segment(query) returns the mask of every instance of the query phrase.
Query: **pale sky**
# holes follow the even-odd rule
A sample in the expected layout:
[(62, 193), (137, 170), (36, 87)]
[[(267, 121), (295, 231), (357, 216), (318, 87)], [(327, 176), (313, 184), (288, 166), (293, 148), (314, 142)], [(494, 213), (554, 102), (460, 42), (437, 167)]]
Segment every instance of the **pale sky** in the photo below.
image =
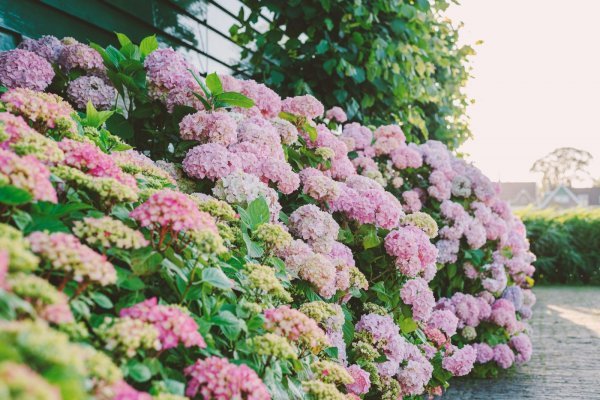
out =
[(590, 172), (600, 179), (600, 13), (600, 0), (462, 0), (459, 6), (453, 5), (446, 14), (454, 21), (463, 21), (462, 41), (469, 44), (481, 39), (484, 43), (475, 47), (477, 55), (472, 57), (473, 77), (465, 90), (477, 102), (469, 108), (473, 137), (459, 149), (470, 154), (469, 158), (493, 180), (512, 181), (535, 181), (539, 177), (528, 172), (534, 161), (559, 147), (573, 147), (588, 150), (595, 158)]

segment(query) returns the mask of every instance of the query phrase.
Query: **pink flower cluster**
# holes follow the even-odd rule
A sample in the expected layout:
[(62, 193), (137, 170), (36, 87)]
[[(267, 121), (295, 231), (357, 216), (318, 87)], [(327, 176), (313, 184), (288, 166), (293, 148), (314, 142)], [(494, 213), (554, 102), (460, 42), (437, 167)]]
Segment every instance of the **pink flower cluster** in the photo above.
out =
[(32, 52), (43, 58), (50, 63), (56, 63), (64, 46), (59, 39), (53, 36), (45, 35), (38, 39), (25, 38), (18, 46), (18, 48)]
[(477, 357), (477, 350), (473, 347), (469, 345), (459, 348), (453, 347), (451, 355), (444, 357), (442, 361), (442, 367), (451, 372), (455, 376), (463, 376), (468, 374), (472, 369)]
[(386, 191), (375, 181), (366, 177), (358, 175), (352, 175), (346, 179), (346, 183), (340, 184), (340, 195), (336, 200), (332, 201), (330, 205), (333, 211), (338, 211), (343, 213), (350, 219), (355, 220), (362, 224), (370, 223), (386, 229), (392, 229), (398, 226), (399, 220), (404, 214), (400, 202), (390, 193)]
[(155, 326), (159, 333), (159, 339), (164, 350), (176, 347), (181, 343), (185, 348), (190, 347), (197, 346), (201, 348), (205, 348), (206, 344), (202, 336), (198, 331), (198, 326), (194, 319), (179, 308), (174, 306), (159, 305), (155, 296), (131, 307), (120, 310), (120, 317), (128, 317), (150, 323)]
[(204, 399), (221, 400), (239, 399), (252, 400), (270, 400), (271, 397), (265, 385), (254, 371), (246, 365), (237, 365), (229, 363), (227, 359), (212, 356), (202, 360), (198, 360), (192, 365), (187, 367), (184, 372), (189, 379), (185, 394), (191, 398), (199, 396)]
[[(349, 150), (363, 150), (371, 146), (373, 139), (373, 132), (368, 128), (359, 124), (355, 122), (344, 125), (343, 130), (343, 137), (346, 143), (351, 143), (348, 147)], [(346, 139), (350, 139), (350, 142), (346, 141)]]
[(348, 367), (347, 369), (350, 374), (354, 380), (351, 384), (346, 385), (346, 389), (350, 392), (359, 395), (368, 393), (371, 386), (370, 374), (358, 365), (355, 364)]
[(199, 111), (195, 113), (186, 115), (179, 124), (180, 132), (181, 137), (185, 140), (195, 140), (204, 143), (216, 143), (227, 146), (237, 142), (237, 123), (228, 113), (217, 111), (210, 112), (206, 111)]
[(410, 343), (407, 350), (404, 364), (399, 371), (397, 375), (397, 378), (402, 390), (402, 394), (409, 395), (419, 395), (424, 393), (426, 384), (428, 384), (432, 377), (433, 371), (433, 366), (425, 356), (421, 352), (418, 347)]
[(308, 119), (313, 119), (323, 115), (324, 111), (324, 105), (312, 95), (302, 95), (304, 96), (289, 97), (283, 100), (282, 105), (282, 111), (292, 114), (305, 117)]
[(42, 91), (51, 83), (55, 75), (51, 65), (43, 58), (30, 51), (19, 49), (4, 52), (0, 52), (0, 84), (10, 88), (25, 88), (33, 90)]
[(458, 319), (458, 328), (462, 328), (466, 326), (472, 327), (476, 327), (490, 316), (491, 310), (490, 306), (484, 297), (475, 297), (469, 294), (457, 292), (450, 298), (442, 298), (437, 302), (436, 309), (439, 310), (447, 310), (455, 314)]
[(410, 347), (408, 342), (399, 334), (399, 328), (389, 316), (384, 316), (372, 313), (370, 314), (363, 314), (355, 327), (356, 332), (367, 332), (372, 336), (374, 346), (385, 354), (388, 360), (377, 364), (378, 370), (381, 375), (390, 377), (396, 374), (400, 368), (400, 364), (407, 356)]
[(435, 262), (437, 258), (438, 252), (437, 248), (431, 243), (427, 234), (417, 227), (411, 226), (405, 226), (392, 231), (385, 237), (385, 248), (387, 253), (392, 256), (396, 257), (396, 265), (402, 274), (412, 278), (422, 275), (426, 281), (430, 281), (434, 277), (437, 270)]
[(80, 170), (91, 176), (103, 178), (112, 178), (125, 185), (137, 191), (137, 183), (134, 177), (128, 174), (124, 173), (111, 156), (102, 152), (98, 147), (91, 143), (74, 141), (69, 139), (63, 139), (59, 144), (60, 149), (65, 153), (64, 164)]
[(32, 155), (28, 155), (21, 157), (7, 150), (0, 150), (0, 180), (5, 179), (10, 184), (31, 193), (34, 199), (41, 201), (57, 202), (57, 195), (55, 190), (50, 181), (50, 172), (48, 168)]
[(90, 248), (80, 242), (78, 238), (73, 235), (65, 233), (54, 233), (50, 234), (38, 231), (33, 233), (27, 237), (29, 243), (32, 251), (48, 261), (53, 269), (63, 271), (72, 276), (72, 279), (78, 282), (89, 281), (105, 286), (116, 282), (116, 272), (112, 264), (108, 262), (105, 255), (100, 255)]
[(214, 220), (210, 214), (200, 211), (194, 201), (181, 192), (166, 189), (155, 193), (142, 204), (137, 207), (130, 213), (130, 217), (138, 221), (142, 227), (148, 227), (154, 230), (175, 231), (175, 232), (191, 230), (207, 230), (217, 233), (218, 231)]
[(235, 153), (230, 152), (227, 148), (220, 144), (216, 143), (208, 143), (194, 147), (187, 153), (182, 165), (184, 170), (189, 176), (201, 179), (207, 178), (213, 181), (226, 176), (237, 170), (241, 170), (242, 166), (242, 159)]
[(70, 101), (75, 104), (76, 108), (80, 110), (85, 110), (88, 102), (91, 101), (95, 108), (99, 110), (109, 110), (114, 104), (117, 93), (115, 88), (107, 83), (102, 79), (96, 76), (82, 76), (70, 82), (67, 89), (67, 95)]
[(199, 110), (203, 109), (203, 105), (198, 99), (193, 96), (193, 92), (199, 92), (200, 88), (189, 70), (194, 68), (186, 61), (182, 55), (169, 48), (155, 50), (145, 58), (144, 63), (147, 75), (148, 85), (148, 91), (151, 98), (161, 101), (165, 104), (168, 110), (172, 112), (175, 106), (180, 105), (191, 106)]
[(405, 283), (400, 291), (401, 298), (404, 303), (412, 306), (413, 320), (426, 322), (431, 315), (432, 312), (435, 305), (435, 299), (433, 294), (426, 281), (422, 278), (416, 278), (409, 280)]
[(98, 52), (89, 46), (81, 43), (74, 43), (64, 46), (61, 50), (58, 60), (58, 63), (63, 70), (68, 73), (70, 71), (74, 69), (78, 69), (95, 74), (101, 74), (105, 72), (105, 69), (102, 57)]
[(265, 324), (266, 330), (277, 334), (286, 338), (292, 342), (302, 342), (307, 344), (309, 348), (313, 349), (321, 347), (327, 343), (325, 333), (318, 325), (315, 321), (299, 311), (291, 308), (287, 305), (283, 305), (277, 308), (264, 310)]
[(292, 233), (308, 242), (317, 252), (324, 253), (329, 253), (338, 235), (339, 230), (339, 226), (335, 221), (330, 214), (320, 210), (316, 205), (304, 205), (295, 210), (289, 217), (289, 225)]
[(339, 123), (343, 123), (347, 121), (348, 118), (346, 114), (343, 109), (337, 106), (335, 106), (330, 109), (326, 111), (325, 117), (330, 120), (335, 121)]

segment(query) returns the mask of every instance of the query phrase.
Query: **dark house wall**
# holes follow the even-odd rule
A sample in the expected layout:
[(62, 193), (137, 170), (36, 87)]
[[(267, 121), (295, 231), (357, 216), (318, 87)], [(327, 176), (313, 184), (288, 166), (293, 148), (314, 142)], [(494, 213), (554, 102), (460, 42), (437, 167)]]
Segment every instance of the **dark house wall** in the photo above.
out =
[(91, 41), (104, 45), (116, 43), (115, 31), (124, 33), (137, 42), (145, 36), (156, 34), (160, 42), (185, 53), (186, 57), (204, 73), (215, 71), (226, 73), (234, 72), (232, 67), (238, 59), (241, 49), (228, 38), (228, 29), (235, 21), (241, 6), (238, 0), (27, 0), (0, 0), (0, 50), (12, 49), (25, 37), (37, 38), (47, 33), (58, 37), (71, 36), (85, 43)]

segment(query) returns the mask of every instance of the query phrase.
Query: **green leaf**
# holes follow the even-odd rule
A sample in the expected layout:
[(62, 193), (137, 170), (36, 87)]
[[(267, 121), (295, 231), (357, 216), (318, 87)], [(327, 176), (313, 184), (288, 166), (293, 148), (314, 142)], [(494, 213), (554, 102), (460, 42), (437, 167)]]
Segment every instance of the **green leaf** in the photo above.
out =
[(93, 292), (90, 294), (90, 298), (97, 304), (101, 307), (107, 309), (111, 309), (113, 308), (113, 304), (111, 300), (105, 295), (101, 293), (97, 292)]
[(411, 318), (404, 318), (400, 323), (400, 328), (403, 333), (407, 334), (415, 331), (418, 327), (417, 323)]
[(163, 257), (162, 255), (151, 248), (147, 247), (135, 251), (132, 255), (131, 267), (134, 273), (139, 276), (151, 275), (159, 270)]
[(136, 363), (127, 367), (129, 377), (131, 377), (134, 381), (139, 382), (145, 382), (151, 379), (152, 374), (149, 368), (145, 365), (141, 363)]
[(253, 102), (255, 101), (240, 93), (234, 92), (224, 92), (215, 96), (215, 100), (219, 102), (224, 103), (231, 107), (250, 108), (256, 104)]
[(261, 196), (250, 203), (247, 208), (247, 212), (250, 219), (249, 227), (254, 230), (259, 226), (264, 223), (269, 222), (270, 218), (270, 212), (268, 204), (264, 197)]
[(206, 110), (211, 110), (212, 108), (211, 104), (207, 101), (205, 97), (198, 93), (194, 92), (191, 93), (196, 97), (196, 98), (200, 100)]
[(213, 317), (212, 321), (215, 325), (219, 326), (221, 330), (229, 340), (236, 340), (242, 331), (247, 331), (247, 327), (245, 321), (236, 317), (231, 311), (221, 311), (218, 316)]
[(209, 89), (214, 96), (218, 95), (222, 93), (223, 93), (223, 87), (220, 79), (218, 75), (214, 72), (212, 73), (207, 75), (206, 80), (206, 84)]
[(106, 121), (107, 128), (110, 132), (126, 140), (133, 138), (134, 134), (134, 129), (130, 122), (121, 114), (115, 113)]
[(25, 190), (12, 185), (4, 185), (0, 187), (0, 203), (12, 206), (16, 206), (26, 204), (33, 200), (33, 195)]
[(115, 110), (105, 111), (98, 111), (94, 106), (90, 99), (86, 106), (86, 117), (82, 121), (84, 125), (96, 128), (100, 128), (115, 112)]
[(117, 32), (115, 32), (116, 35), (119, 42), (121, 46), (126, 46), (127, 44), (131, 44), (132, 42), (125, 34)]
[(158, 49), (159, 45), (155, 35), (152, 35), (147, 37), (143, 39), (142, 40), (139, 46), (141, 53), (144, 57), (148, 55), (157, 49)]
[(303, 126), (303, 130), (308, 134), (311, 141), (316, 141), (318, 137), (318, 133), (316, 128), (307, 121), (308, 122), (305, 122)]
[(207, 268), (202, 271), (202, 281), (209, 284), (214, 287), (225, 290), (231, 289), (233, 287), (233, 283), (231, 281), (221, 270), (217, 268), (211, 267), (212, 268)]

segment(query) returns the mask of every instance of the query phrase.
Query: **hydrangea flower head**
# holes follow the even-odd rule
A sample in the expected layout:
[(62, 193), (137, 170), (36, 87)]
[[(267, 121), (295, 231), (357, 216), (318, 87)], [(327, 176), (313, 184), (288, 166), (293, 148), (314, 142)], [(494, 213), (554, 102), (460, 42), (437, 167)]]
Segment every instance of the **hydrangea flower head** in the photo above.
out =
[(207, 213), (199, 211), (194, 201), (184, 194), (168, 189), (166, 189), (155, 193), (145, 202), (133, 210), (129, 215), (138, 221), (141, 226), (153, 229), (165, 229), (177, 232), (191, 230), (206, 230), (218, 233), (216, 225), (213, 218)]
[(55, 190), (50, 181), (50, 172), (48, 168), (32, 155), (28, 155), (20, 157), (9, 151), (0, 149), (0, 181), (4, 181), (12, 185), (31, 193), (34, 199), (42, 201), (57, 202), (57, 195)]
[(105, 286), (116, 282), (116, 272), (112, 264), (106, 260), (106, 256), (97, 253), (87, 246), (82, 244), (77, 237), (70, 234), (59, 232), (50, 234), (38, 231), (31, 234), (27, 238), (31, 246), (31, 250), (42, 258), (50, 263), (53, 269), (64, 271), (72, 276), (75, 281), (80, 282), (85, 280)]
[(10, 50), (11, 51), (0, 52), (0, 83), (9, 88), (25, 88), (33, 90), (42, 91), (50, 84), (55, 75), (51, 65), (43, 58), (30, 51), (20, 49)]
[(96, 76), (82, 76), (68, 83), (67, 96), (75, 105), (78, 110), (85, 110), (89, 100), (91, 102), (97, 110), (109, 110), (114, 104), (117, 92), (114, 87), (108, 84), (102, 79)]
[(197, 346), (201, 348), (205, 348), (206, 344), (202, 336), (198, 331), (198, 326), (194, 319), (180, 308), (175, 306), (158, 305), (156, 296), (128, 308), (125, 308), (120, 311), (120, 317), (128, 317), (150, 323), (160, 332), (158, 336), (163, 350), (176, 347), (181, 343), (185, 347), (190, 347)]
[(323, 115), (324, 111), (324, 105), (312, 95), (302, 95), (304, 96), (289, 97), (283, 100), (282, 105), (282, 111), (292, 114), (305, 117), (309, 119), (313, 119)]

